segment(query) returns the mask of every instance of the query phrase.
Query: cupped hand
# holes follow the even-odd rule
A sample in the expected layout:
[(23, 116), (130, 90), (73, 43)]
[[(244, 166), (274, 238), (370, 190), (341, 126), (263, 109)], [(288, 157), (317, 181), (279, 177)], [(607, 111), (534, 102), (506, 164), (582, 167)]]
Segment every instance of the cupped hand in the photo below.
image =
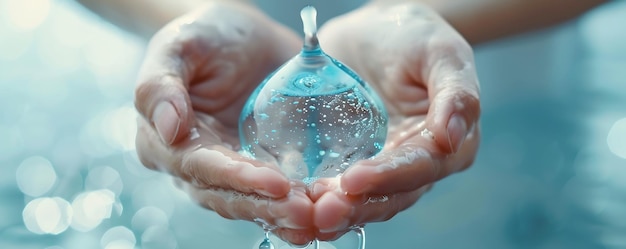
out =
[(381, 96), (389, 112), (390, 124), (388, 137), (383, 151), (374, 158), (355, 163), (338, 179), (322, 179), (313, 186), (310, 196), (315, 203), (313, 223), (319, 229), (318, 238), (329, 240), (335, 239), (354, 225), (386, 220), (409, 207), (436, 181), (471, 165), (478, 150), (479, 136), (478, 122), (480, 113), (479, 88), (474, 65), (472, 49), (464, 39), (436, 13), (426, 6), (415, 3), (398, 3), (394, 1), (374, 1), (369, 4), (330, 21), (320, 29), (320, 45), (330, 55), (342, 61), (363, 77)]
[(275, 232), (284, 239), (296, 244), (303, 244), (313, 239), (315, 235), (311, 228), (313, 205), (304, 187), (291, 184), (275, 165), (270, 165), (244, 157), (237, 153), (239, 146), (237, 126), (240, 111), (246, 99), (266, 75), (297, 53), (301, 45), (298, 37), (286, 28), (278, 24), (251, 6), (239, 3), (223, 1), (209, 4), (168, 24), (151, 39), (138, 80), (139, 84), (136, 90), (136, 106), (141, 116), (136, 141), (138, 154), (143, 164), (150, 168), (168, 172), (178, 179), (181, 187), (203, 206), (231, 219), (255, 220), (259, 218), (270, 224), (279, 227)]

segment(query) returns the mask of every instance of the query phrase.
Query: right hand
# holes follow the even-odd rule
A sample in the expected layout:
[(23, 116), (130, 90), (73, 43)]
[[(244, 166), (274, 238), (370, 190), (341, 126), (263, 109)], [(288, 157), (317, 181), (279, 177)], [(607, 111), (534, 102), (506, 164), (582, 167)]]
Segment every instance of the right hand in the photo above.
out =
[(136, 90), (136, 107), (141, 115), (136, 140), (138, 156), (146, 167), (167, 172), (175, 177), (181, 188), (185, 190), (201, 205), (216, 212), (226, 218), (253, 221), (256, 217), (280, 228), (273, 232), (283, 239), (295, 244), (305, 244), (315, 238), (315, 231), (311, 230), (313, 206), (304, 186), (292, 184), (275, 165), (271, 165), (247, 158), (239, 154), (238, 123), (239, 114), (248, 96), (268, 74), (298, 52), (302, 43), (295, 34), (272, 20), (251, 6), (244, 4), (224, 1), (211, 3), (168, 24), (152, 38), (138, 78), (139, 85)]
[(314, 215), (314, 224), (322, 233), (317, 236), (325, 241), (335, 239), (354, 225), (385, 221), (413, 205), (436, 181), (467, 168), (473, 163), (479, 146), (480, 136), (480, 108), (479, 87), (471, 46), (440, 15), (428, 6), (414, 1), (386, 1), (372, 1), (357, 9), (329, 21), (320, 30), (320, 43), (327, 53), (349, 66), (375, 89), (385, 104), (389, 117), (388, 135), (383, 151), (374, 157), (356, 162), (345, 171), (340, 178), (322, 179), (315, 183), (309, 196), (315, 202)]

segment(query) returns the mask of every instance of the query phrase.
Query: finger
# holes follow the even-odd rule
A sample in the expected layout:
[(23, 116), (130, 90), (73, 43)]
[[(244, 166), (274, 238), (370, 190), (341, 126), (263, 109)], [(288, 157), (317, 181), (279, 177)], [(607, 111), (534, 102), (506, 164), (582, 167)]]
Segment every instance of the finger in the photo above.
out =
[(277, 170), (269, 167), (257, 166), (243, 157), (234, 152), (226, 150), (222, 147), (217, 146), (210, 149), (204, 148), (200, 148), (192, 152), (186, 154), (183, 158), (182, 164), (178, 173), (180, 177), (193, 183), (197, 186), (218, 186), (229, 189), (235, 189), (244, 192), (255, 192), (266, 196), (277, 197), (283, 196), (290, 189), (288, 180)]
[(216, 188), (208, 189), (199, 189), (190, 184), (182, 182), (184, 189), (189, 193), (193, 200), (197, 201), (200, 205), (219, 214), (221, 216), (230, 219), (247, 220), (268, 225), (272, 232), (282, 239), (296, 245), (304, 245), (311, 241), (315, 238), (315, 233), (312, 229), (312, 219), (313, 204), (307, 197), (305, 191), (301, 188), (294, 188), (292, 192), (284, 198), (275, 199), (223, 189)]
[(155, 35), (150, 44), (137, 80), (138, 84), (135, 91), (135, 105), (140, 114), (156, 129), (161, 140), (166, 144), (172, 144), (178, 142), (188, 135), (192, 125), (193, 115), (191, 102), (187, 89), (188, 83), (189, 63), (185, 61), (181, 55), (181, 44), (176, 42), (169, 42), (172, 38), (166, 37), (173, 25), (170, 25)]
[(315, 203), (314, 216), (314, 224), (318, 228), (320, 233), (318, 237), (331, 239), (349, 230), (351, 227), (368, 223), (385, 221), (390, 219), (400, 212), (413, 205), (419, 198), (430, 187), (424, 187), (413, 191), (398, 193), (391, 195), (361, 196), (348, 195), (337, 191), (332, 191), (325, 194)]
[(472, 49), (455, 31), (447, 31), (455, 35), (442, 36), (446, 39), (430, 41), (426, 58), (426, 71), (422, 74), (423, 82), (427, 82), (429, 92), (430, 106), (426, 119), (427, 126), (432, 132), (437, 143), (448, 153), (456, 153), (460, 148), (469, 131), (475, 126), (480, 117), (479, 83), (476, 75)]
[[(183, 179), (197, 187), (204, 188), (216, 187), (234, 190), (246, 193), (256, 193), (260, 195), (271, 197), (283, 197), (288, 193), (291, 187), (289, 182), (277, 168), (252, 160), (222, 146), (217, 145), (208, 147), (189, 141), (178, 147), (173, 148), (162, 143), (153, 129), (149, 126), (145, 120), (140, 120), (136, 141), (139, 158), (146, 167), (164, 171)], [(200, 134), (196, 141), (201, 140), (204, 134)]]
[(271, 232), (284, 241), (288, 242), (292, 247), (301, 248), (306, 248), (315, 238), (316, 240), (315, 230), (311, 229), (293, 229), (277, 228)]
[(341, 189), (351, 195), (370, 194), (385, 194), (412, 191), (442, 178), (467, 167), (473, 163), (478, 146), (478, 128), (471, 131), (461, 148), (456, 154), (450, 155), (443, 153), (431, 138), (420, 135), (414, 136), (397, 147), (386, 151), (372, 159), (360, 161), (348, 168), (341, 178)]
[(214, 211), (226, 218), (252, 221), (259, 219), (271, 225), (283, 228), (294, 229), (305, 229), (310, 228), (312, 223), (310, 217), (312, 217), (313, 204), (302, 190), (295, 188), (285, 197), (276, 199), (232, 190), (217, 188), (202, 189), (188, 183), (184, 183), (184, 190), (190, 194), (190, 196), (202, 206), (206, 208)]

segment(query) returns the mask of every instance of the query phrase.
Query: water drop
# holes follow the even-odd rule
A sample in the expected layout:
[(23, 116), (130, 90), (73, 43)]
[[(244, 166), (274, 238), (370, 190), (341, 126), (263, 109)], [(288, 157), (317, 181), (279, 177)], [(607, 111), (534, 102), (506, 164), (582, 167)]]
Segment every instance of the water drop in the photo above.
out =
[(320, 177), (334, 177), (358, 160), (369, 158), (381, 151), (387, 135), (387, 113), (382, 102), (372, 88), (347, 66), (324, 53), (320, 47), (317, 38), (316, 9), (310, 6), (301, 11), (304, 35), (304, 42), (301, 52), (279, 68), (261, 83), (245, 104), (239, 120), (239, 134), (244, 154), (253, 155), (255, 159), (277, 164), (289, 178), (296, 179), (308, 183)]
[(274, 246), (269, 238), (269, 231), (266, 231), (265, 234), (265, 236), (262, 242), (260, 243), (259, 248), (260, 249), (274, 249)]

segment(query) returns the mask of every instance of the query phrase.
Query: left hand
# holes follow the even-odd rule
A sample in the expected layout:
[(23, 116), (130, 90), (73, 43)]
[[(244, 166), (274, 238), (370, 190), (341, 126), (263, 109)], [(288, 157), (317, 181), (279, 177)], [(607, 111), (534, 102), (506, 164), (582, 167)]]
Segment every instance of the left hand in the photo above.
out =
[(315, 238), (311, 220), (313, 204), (307, 195), (304, 187), (292, 184), (276, 165), (248, 158), (238, 153), (239, 147), (237, 120), (246, 99), (267, 74), (293, 56), (298, 50), (301, 42), (295, 34), (266, 15), (250, 3), (237, 1), (211, 1), (205, 5), (173, 21), (164, 27), (151, 39), (138, 80), (135, 103), (140, 115), (136, 140), (138, 157), (147, 168), (166, 172), (178, 179), (179, 186), (195, 201), (225, 218), (252, 221), (259, 219), (278, 228), (274, 232), (283, 239), (295, 244), (305, 244)]
[(434, 182), (471, 165), (477, 153), (480, 135), (478, 121), (480, 113), (479, 86), (474, 66), (472, 49), (462, 37), (436, 13), (426, 6), (415, 3), (396, 3), (376, 1), (330, 21), (319, 31), (320, 43), (325, 52), (343, 62), (357, 72), (379, 93), (387, 108), (390, 120), (388, 137), (383, 151), (374, 158), (355, 163), (340, 178), (322, 179), (313, 185), (310, 196), (314, 203), (313, 223), (319, 231), (317, 237), (322, 240), (333, 240), (345, 233), (351, 226), (387, 220), (414, 204), (417, 200)]

